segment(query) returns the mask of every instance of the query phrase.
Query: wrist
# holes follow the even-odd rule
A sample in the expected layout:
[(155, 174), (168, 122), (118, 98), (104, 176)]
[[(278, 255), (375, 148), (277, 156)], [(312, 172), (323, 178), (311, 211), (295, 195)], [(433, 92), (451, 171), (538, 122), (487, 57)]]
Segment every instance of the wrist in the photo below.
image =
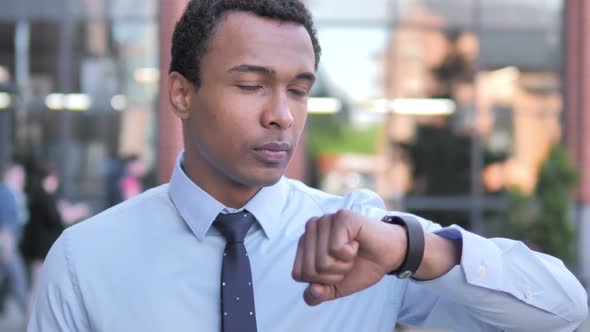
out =
[(388, 254), (387, 256), (386, 273), (388, 274), (392, 271), (399, 269), (401, 265), (402, 265), (407, 254), (407, 241), (408, 241), (406, 232), (405, 227), (395, 224), (386, 224), (385, 226), (390, 230), (391, 234), (390, 241), (389, 240), (390, 245), (387, 250)]
[(416, 217), (410, 215), (406, 215), (402, 217), (398, 216), (385, 216), (382, 221), (389, 224), (401, 226), (404, 231), (405, 246), (404, 249), (400, 249), (399, 252), (403, 253), (402, 260), (395, 269), (391, 270), (388, 274), (396, 275), (400, 278), (407, 278), (413, 276), (417, 271), (421, 265), (423, 259), (425, 248), (425, 235), (420, 222)]
[(462, 240), (451, 240), (432, 233), (427, 233), (425, 236), (425, 249), (424, 258), (422, 263), (414, 276), (416, 279), (423, 280), (429, 280), (436, 279), (446, 274), (455, 266), (460, 264), (462, 247)]

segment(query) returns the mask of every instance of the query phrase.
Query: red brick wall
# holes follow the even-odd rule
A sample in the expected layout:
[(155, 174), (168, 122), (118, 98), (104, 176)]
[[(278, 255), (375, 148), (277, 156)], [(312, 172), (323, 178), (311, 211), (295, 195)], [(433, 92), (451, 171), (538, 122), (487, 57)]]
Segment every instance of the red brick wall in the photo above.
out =
[(581, 174), (578, 196), (580, 202), (590, 204), (590, 82), (590, 4), (585, 0), (567, 0), (566, 5), (566, 20), (565, 25), (566, 31), (565, 38), (566, 54), (564, 63), (565, 67), (565, 96), (566, 104), (565, 135), (567, 146)]
[(163, 183), (168, 182), (174, 166), (176, 157), (183, 146), (182, 139), (182, 132), (180, 120), (174, 114), (168, 98), (168, 70), (170, 62), (171, 37), (175, 24), (179, 18), (188, 0), (160, 0), (160, 74), (161, 72), (158, 117), (158, 137), (157, 152), (158, 182)]

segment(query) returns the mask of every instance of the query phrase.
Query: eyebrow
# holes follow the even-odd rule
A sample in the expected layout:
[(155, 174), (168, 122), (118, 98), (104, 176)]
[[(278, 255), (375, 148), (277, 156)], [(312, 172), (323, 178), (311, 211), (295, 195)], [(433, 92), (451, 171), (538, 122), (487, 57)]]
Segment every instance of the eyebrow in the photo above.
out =
[[(275, 76), (277, 72), (273, 69), (268, 67), (256, 65), (246, 64), (242, 64), (228, 70), (229, 73), (239, 72), (241, 73), (245, 73), (249, 72), (258, 73), (264, 74), (270, 76)], [(314, 74), (310, 72), (304, 72), (296, 75), (295, 80), (306, 80), (312, 83), (315, 82), (316, 78)]]

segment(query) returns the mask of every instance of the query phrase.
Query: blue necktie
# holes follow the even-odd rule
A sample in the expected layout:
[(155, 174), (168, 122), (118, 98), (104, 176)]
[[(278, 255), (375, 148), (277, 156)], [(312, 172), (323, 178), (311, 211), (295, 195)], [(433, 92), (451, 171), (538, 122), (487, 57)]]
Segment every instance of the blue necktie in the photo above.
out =
[(257, 332), (252, 279), (249, 258), (244, 243), (244, 239), (248, 231), (253, 224), (255, 219), (253, 215), (247, 211), (237, 213), (229, 214), (219, 214), (214, 222), (214, 226), (222, 233), (226, 240), (226, 245), (224, 253), (221, 278), (221, 318), (222, 332)]

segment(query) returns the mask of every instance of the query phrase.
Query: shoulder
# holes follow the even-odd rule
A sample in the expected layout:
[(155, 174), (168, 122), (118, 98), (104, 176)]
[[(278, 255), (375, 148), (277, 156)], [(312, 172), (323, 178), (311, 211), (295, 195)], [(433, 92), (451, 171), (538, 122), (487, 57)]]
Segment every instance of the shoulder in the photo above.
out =
[[(106, 272), (114, 279), (126, 273), (131, 274), (153, 262), (149, 258), (154, 256), (161, 249), (159, 245), (177, 233), (185, 231), (186, 226), (178, 214), (169, 197), (168, 190), (168, 185), (162, 185), (141, 194), (64, 230), (52, 247), (48, 257), (54, 257), (47, 261), (54, 265), (47, 268), (56, 271), (66, 265), (71, 277), (80, 282), (84, 292), (97, 285), (104, 285)], [(58, 278), (62, 273), (51, 273), (53, 279)]]
[(4, 206), (5, 207), (10, 207), (15, 205), (16, 203), (14, 196), (8, 187), (2, 184), (0, 184), (0, 207)]
[(376, 209), (383, 210), (385, 206), (383, 199), (374, 192), (366, 189), (355, 190), (344, 195), (335, 195), (310, 187), (299, 181), (287, 178), (285, 182), (288, 189), (288, 200), (290, 204), (299, 200), (303, 200), (318, 207), (324, 213), (332, 213), (342, 209), (349, 209), (361, 213), (366, 209)]
[(166, 184), (149, 190), (126, 201), (104, 211), (92, 217), (72, 226), (65, 230), (62, 236), (66, 236), (71, 244), (75, 246), (74, 250), (90, 250), (94, 247), (102, 248), (106, 242), (110, 246), (126, 245), (127, 242), (138, 238), (139, 234), (144, 235), (151, 232), (157, 232), (160, 228), (168, 223), (173, 224), (178, 214), (168, 195), (168, 185)]
[(0, 184), (0, 197), (3, 200), (7, 198), (12, 197), (11, 191), (10, 190), (6, 185), (2, 184)]

